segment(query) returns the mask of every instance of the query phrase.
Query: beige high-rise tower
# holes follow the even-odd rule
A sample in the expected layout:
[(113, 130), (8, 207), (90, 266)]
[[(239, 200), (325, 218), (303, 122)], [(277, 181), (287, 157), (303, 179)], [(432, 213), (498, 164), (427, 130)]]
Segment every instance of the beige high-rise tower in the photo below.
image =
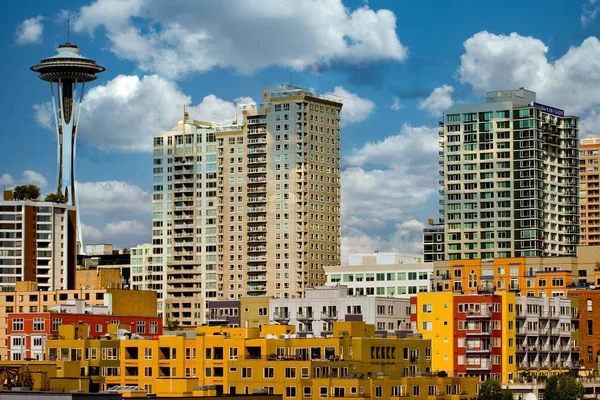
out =
[(154, 161), (153, 242), (155, 246), (152, 270), (162, 269), (163, 280), (155, 286), (165, 298), (165, 318), (178, 320), (185, 325), (203, 323), (206, 300), (266, 295), (282, 298), (303, 297), (305, 288), (324, 284), (326, 280), (323, 266), (340, 264), (340, 114), (342, 103), (340, 98), (293, 87), (283, 87), (263, 91), (263, 103), (243, 105), (242, 120), (228, 126), (192, 120), (186, 118), (169, 132), (154, 137)]

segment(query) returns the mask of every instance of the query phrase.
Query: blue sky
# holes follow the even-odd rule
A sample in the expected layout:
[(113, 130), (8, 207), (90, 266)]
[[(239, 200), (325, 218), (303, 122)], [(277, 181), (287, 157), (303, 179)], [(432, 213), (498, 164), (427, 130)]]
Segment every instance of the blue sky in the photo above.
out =
[(0, 40), (5, 52), (3, 88), (0, 99), (4, 128), (0, 184), (38, 183), (48, 193), (55, 185), (55, 138), (48, 126), (49, 87), (28, 69), (42, 58), (54, 54), (57, 46), (65, 41), (67, 16), (73, 22), (71, 41), (80, 46), (83, 55), (95, 59), (108, 70), (89, 86), (77, 144), (76, 170), (85, 242), (111, 242), (123, 247), (150, 240), (151, 136), (175, 124), (185, 102), (196, 119), (227, 120), (235, 116), (237, 103), (260, 99), (261, 89), (289, 83), (345, 96), (342, 150), (343, 257), (353, 251), (393, 250), (419, 253), (421, 224), (437, 214), (437, 123), (444, 108), (454, 104), (481, 101), (484, 91), (522, 87), (537, 91), (539, 101), (560, 107), (582, 118), (582, 135), (589, 136), (600, 121), (600, 58), (598, 0), (566, 0), (485, 2), (472, 0), (454, 1), (343, 1), (339, 0), (299, 1), (218, 1), (99, 0), (50, 2), (46, 1), (12, 2), (3, 9)]

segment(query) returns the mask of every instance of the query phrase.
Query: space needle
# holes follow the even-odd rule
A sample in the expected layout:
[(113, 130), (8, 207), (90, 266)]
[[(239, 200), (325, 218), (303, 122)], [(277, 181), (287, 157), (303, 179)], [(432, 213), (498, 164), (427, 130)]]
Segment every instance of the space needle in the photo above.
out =
[[(66, 43), (57, 49), (58, 54), (42, 59), (38, 64), (31, 67), (32, 71), (39, 73), (39, 78), (50, 83), (54, 119), (56, 128), (57, 138), (57, 196), (69, 206), (77, 206), (77, 200), (74, 187), (75, 181), (74, 167), (75, 149), (75, 142), (85, 84), (97, 79), (96, 74), (104, 72), (105, 68), (97, 64), (94, 60), (82, 56), (78, 47), (70, 42), (70, 25), (69, 25)], [(81, 233), (79, 221), (79, 215), (77, 212), (77, 238), (81, 246)]]

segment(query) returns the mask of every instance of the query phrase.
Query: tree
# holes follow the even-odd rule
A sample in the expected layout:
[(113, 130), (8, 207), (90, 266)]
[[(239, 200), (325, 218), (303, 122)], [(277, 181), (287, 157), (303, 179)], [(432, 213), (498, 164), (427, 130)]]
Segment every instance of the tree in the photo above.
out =
[(26, 366), (26, 369), (24, 373), (24, 376), (22, 386), (30, 389), (33, 390), (34, 382), (33, 376), (32, 375), (28, 368)]
[(553, 375), (547, 381), (544, 393), (544, 398), (547, 400), (583, 400), (585, 393), (585, 389), (582, 383), (575, 378), (567, 375), (560, 376)]
[(59, 193), (50, 193), (46, 195), (44, 201), (49, 202), (60, 203), (64, 203), (66, 200), (65, 196), (63, 194)]
[(487, 379), (483, 384), (480, 389), (479, 394), (476, 399), (479, 400), (513, 400), (513, 394), (511, 390), (507, 389), (503, 389), (501, 384), (498, 380), (492, 379)]
[(13, 200), (35, 200), (39, 198), (41, 193), (39, 187), (31, 184), (15, 186), (13, 190)]
[(165, 324), (168, 331), (176, 331), (183, 330), (179, 321), (175, 319), (174, 320), (168, 319), (166, 319)]

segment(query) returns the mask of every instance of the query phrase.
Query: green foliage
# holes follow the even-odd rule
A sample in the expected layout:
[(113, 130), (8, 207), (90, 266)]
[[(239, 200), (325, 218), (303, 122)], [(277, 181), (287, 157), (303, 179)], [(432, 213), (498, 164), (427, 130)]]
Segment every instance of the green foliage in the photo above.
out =
[(165, 324), (166, 327), (168, 331), (177, 331), (182, 330), (182, 327), (179, 321), (177, 320), (166, 319)]
[(27, 387), (33, 390), (34, 382), (33, 376), (32, 375), (28, 368), (27, 368), (24, 374), (22, 386), (25, 387)]
[(547, 400), (582, 400), (585, 393), (585, 389), (582, 383), (573, 377), (565, 375), (559, 377), (555, 375), (548, 379), (544, 393), (544, 398)]
[(23, 185), (15, 186), (13, 190), (13, 200), (34, 200), (38, 199), (41, 193), (40, 188), (36, 186), (31, 184), (26, 184), (28, 185)]
[(66, 197), (63, 194), (59, 193), (50, 193), (48, 194), (47, 194), (44, 200), (44, 201), (49, 202), (59, 203), (63, 203), (66, 201)]
[(513, 394), (511, 390), (507, 389), (503, 389), (501, 384), (498, 380), (492, 379), (487, 379), (483, 384), (480, 389), (479, 395), (477, 396), (476, 400), (513, 400)]

